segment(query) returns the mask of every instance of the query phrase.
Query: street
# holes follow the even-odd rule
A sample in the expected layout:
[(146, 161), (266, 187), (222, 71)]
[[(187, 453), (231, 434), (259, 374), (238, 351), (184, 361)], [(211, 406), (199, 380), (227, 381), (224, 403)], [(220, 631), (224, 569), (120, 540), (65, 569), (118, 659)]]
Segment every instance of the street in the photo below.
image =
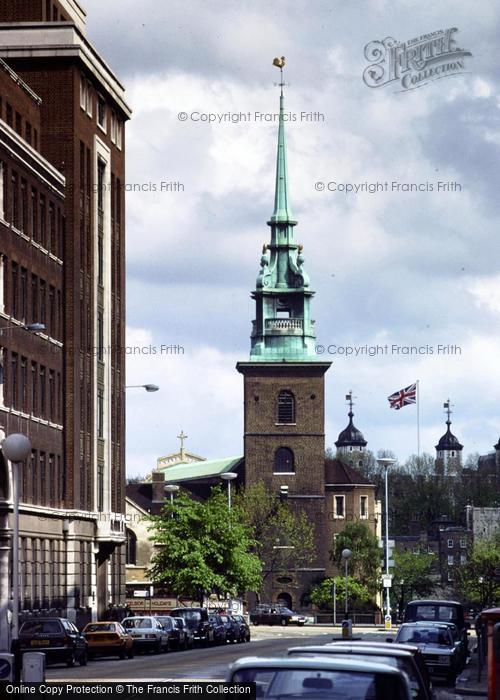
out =
[[(225, 646), (198, 649), (181, 652), (172, 652), (160, 655), (141, 654), (130, 660), (120, 660), (109, 657), (93, 659), (87, 667), (68, 668), (62, 665), (50, 666), (47, 671), (47, 680), (115, 681), (132, 680), (153, 680), (162, 681), (186, 679), (224, 679), (229, 664), (235, 660), (244, 656), (282, 656), (289, 646), (316, 644), (324, 644), (332, 639), (333, 633), (337, 638), (340, 634), (340, 629), (313, 627), (294, 628), (268, 627), (252, 627), (252, 641), (248, 644), (229, 644)], [(437, 700), (458, 700), (464, 696), (457, 694), (452, 689), (443, 687), (441, 681), (435, 681)], [(388, 634), (383, 631), (369, 631), (365, 629), (360, 635), (363, 640), (384, 641)]]

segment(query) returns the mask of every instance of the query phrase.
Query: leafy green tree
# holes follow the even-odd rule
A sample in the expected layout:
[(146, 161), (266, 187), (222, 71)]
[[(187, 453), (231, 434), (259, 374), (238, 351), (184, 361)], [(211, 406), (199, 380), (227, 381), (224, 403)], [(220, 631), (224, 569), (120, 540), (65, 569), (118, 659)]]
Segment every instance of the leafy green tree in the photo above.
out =
[(241, 594), (249, 590), (258, 591), (262, 583), (261, 564), (258, 558), (252, 551), (256, 545), (251, 530), (244, 520), (243, 513), (236, 503), (229, 513), (226, 495), (218, 488), (213, 490), (210, 498), (203, 502), (194, 500), (183, 492), (179, 494), (172, 505), (168, 501), (164, 506), (160, 515), (151, 517), (151, 538), (155, 543), (157, 550), (152, 560), (151, 575), (153, 581), (165, 584), (173, 594), (186, 595), (203, 600), (203, 593), (232, 594)]
[(352, 555), (349, 561), (349, 573), (373, 594), (379, 589), (381, 554), (376, 535), (372, 533), (367, 523), (360, 521), (347, 524), (342, 532), (338, 534), (333, 543), (330, 552), (330, 559), (340, 568), (342, 564), (342, 552), (346, 547), (352, 551)]
[(462, 596), (470, 602), (480, 604), (482, 608), (491, 606), (500, 599), (500, 582), (494, 571), (500, 567), (500, 531), (488, 539), (478, 540), (474, 545), (466, 564), (457, 567), (456, 578), (456, 585)]
[[(335, 582), (336, 592), (336, 599), (339, 610), (345, 605), (345, 576), (339, 576), (332, 578), (327, 578), (313, 587), (310, 593), (310, 601), (320, 609), (330, 611), (333, 607), (333, 588)], [(347, 585), (348, 603), (350, 607), (362, 605), (372, 602), (373, 596), (369, 589), (352, 576), (348, 576)]]
[(270, 493), (263, 482), (258, 482), (237, 494), (235, 500), (243, 515), (244, 522), (252, 533), (253, 543), (252, 550), (260, 560), (263, 571), (263, 581), (278, 572), (288, 572), (308, 566), (313, 560), (315, 555), (314, 526), (309, 520), (305, 512), (294, 512), (285, 501)]
[(433, 591), (435, 587), (435, 582), (433, 577), (432, 570), (435, 560), (435, 555), (422, 552), (417, 554), (409, 551), (400, 552), (394, 551), (393, 556), (394, 562), (392, 588), (393, 593), (397, 601), (400, 614), (404, 612), (406, 603), (414, 597), (424, 597), (430, 595)]

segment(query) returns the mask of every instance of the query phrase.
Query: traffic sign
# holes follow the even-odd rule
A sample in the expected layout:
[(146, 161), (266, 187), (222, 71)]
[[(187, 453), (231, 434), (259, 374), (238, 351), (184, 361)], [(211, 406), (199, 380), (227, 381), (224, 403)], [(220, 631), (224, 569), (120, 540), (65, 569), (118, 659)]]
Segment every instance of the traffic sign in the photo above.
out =
[(382, 577), (383, 588), (391, 588), (392, 586), (392, 581), (393, 575), (391, 574), (383, 574)]
[(384, 619), (385, 623), (385, 629), (386, 631), (390, 631), (392, 628), (392, 619), (391, 615), (386, 615)]
[(13, 680), (13, 675), (14, 655), (7, 653), (0, 655), (0, 680)]

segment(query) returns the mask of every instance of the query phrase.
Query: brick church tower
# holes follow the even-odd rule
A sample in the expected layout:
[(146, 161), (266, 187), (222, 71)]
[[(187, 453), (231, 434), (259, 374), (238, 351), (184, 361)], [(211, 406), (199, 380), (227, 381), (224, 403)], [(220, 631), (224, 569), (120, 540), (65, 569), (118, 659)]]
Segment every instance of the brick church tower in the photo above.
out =
[(296, 573), (296, 586), (303, 589), (309, 581), (324, 573), (327, 547), (324, 537), (326, 513), (325, 498), (324, 376), (331, 363), (318, 360), (315, 351), (315, 331), (310, 309), (313, 292), (305, 269), (302, 248), (294, 239), (295, 222), (290, 209), (285, 138), (283, 80), (281, 86), (274, 210), (268, 224), (271, 230), (271, 241), (264, 246), (255, 291), (251, 294), (257, 307), (251, 338), (250, 361), (237, 363), (237, 369), (244, 377), (244, 428), (245, 484), (250, 485), (262, 480), (273, 494), (287, 493), (289, 504), (299, 511), (304, 509), (316, 528), (317, 556), (310, 569)]

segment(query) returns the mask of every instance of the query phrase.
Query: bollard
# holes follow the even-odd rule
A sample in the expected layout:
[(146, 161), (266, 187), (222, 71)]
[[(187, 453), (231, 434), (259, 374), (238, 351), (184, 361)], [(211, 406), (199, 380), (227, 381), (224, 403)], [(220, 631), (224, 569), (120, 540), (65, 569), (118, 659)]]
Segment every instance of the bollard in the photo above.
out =
[(345, 639), (351, 639), (352, 637), (352, 621), (351, 619), (347, 619), (342, 621), (342, 638)]

